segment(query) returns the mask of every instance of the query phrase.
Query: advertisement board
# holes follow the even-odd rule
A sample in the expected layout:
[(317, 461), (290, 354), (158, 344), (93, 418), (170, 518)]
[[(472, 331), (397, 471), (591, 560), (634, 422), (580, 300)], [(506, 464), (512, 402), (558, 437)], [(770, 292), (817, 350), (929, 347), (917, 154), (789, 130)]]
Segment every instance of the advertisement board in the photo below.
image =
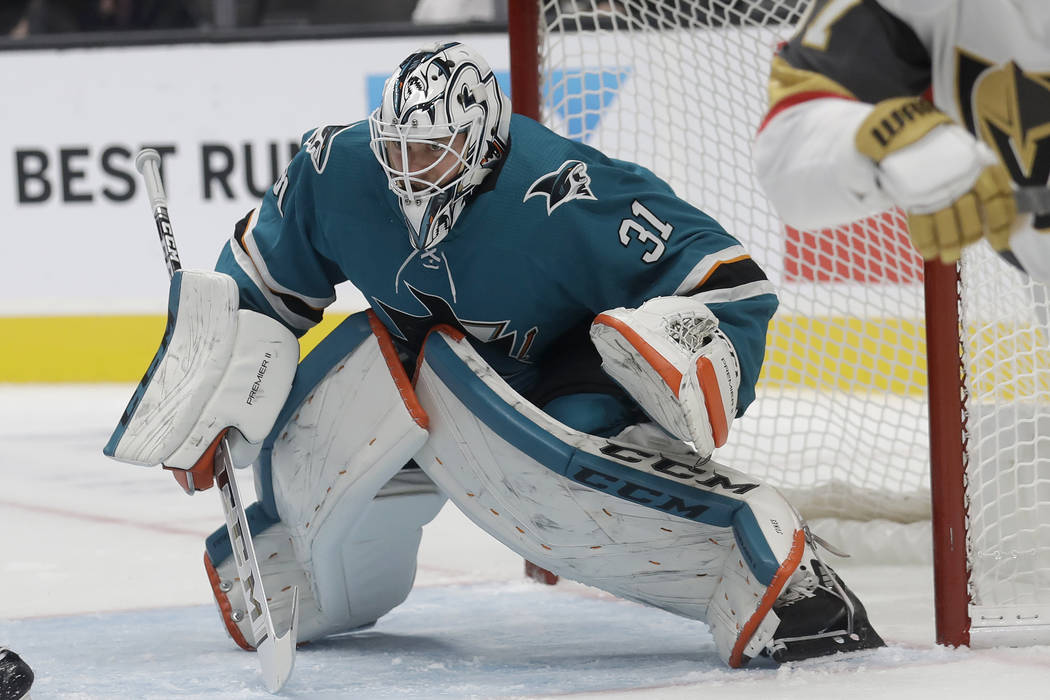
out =
[[(365, 117), (378, 102), (383, 81), (411, 51), (445, 37), (395, 37), (89, 48), (0, 52), (0, 160), (0, 304), (0, 381), (129, 380), (140, 376), (162, 333), (168, 285), (161, 249), (134, 161), (137, 150), (148, 145), (161, 152), (172, 221), (185, 267), (211, 268), (234, 227), (280, 175), (304, 134), (323, 124), (345, 124)], [(484, 54), (505, 84), (508, 73), (508, 46), (505, 34), (451, 36), (471, 44)], [(341, 313), (363, 307), (363, 299), (346, 284), (332, 310)]]
[[(133, 159), (139, 149), (148, 145), (161, 152), (172, 220), (185, 265), (210, 268), (234, 225), (278, 178), (305, 133), (323, 124), (344, 124), (364, 118), (377, 101), (384, 80), (408, 53), (438, 37), (385, 38), (0, 52), (0, 92), (7, 107), (0, 111), (0, 156), (8, 162), (0, 170), (0, 219), (3, 233), (0, 260), (0, 315), (131, 313), (157, 313), (165, 307), (167, 283), (158, 242)], [(503, 75), (507, 74), (507, 41), (505, 35), (460, 36), (477, 47)]]

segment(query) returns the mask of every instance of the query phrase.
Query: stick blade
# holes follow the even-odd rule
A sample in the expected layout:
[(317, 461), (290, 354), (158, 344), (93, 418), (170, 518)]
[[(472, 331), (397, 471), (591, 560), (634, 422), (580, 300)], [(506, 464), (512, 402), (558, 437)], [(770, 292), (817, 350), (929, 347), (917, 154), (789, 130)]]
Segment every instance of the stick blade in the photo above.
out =
[(279, 637), (272, 633), (256, 648), (262, 673), (267, 690), (271, 693), (277, 693), (282, 689), (292, 673), (294, 667), (299, 621), (299, 604), (298, 587), (294, 587), (292, 595), (292, 611), (290, 627), (283, 636)]

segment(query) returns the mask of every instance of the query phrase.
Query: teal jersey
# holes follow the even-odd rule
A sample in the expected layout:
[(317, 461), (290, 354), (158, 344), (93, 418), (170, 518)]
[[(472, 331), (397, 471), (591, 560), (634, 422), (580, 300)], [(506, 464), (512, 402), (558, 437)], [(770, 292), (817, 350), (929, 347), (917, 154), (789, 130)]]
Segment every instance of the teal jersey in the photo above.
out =
[(511, 122), (509, 149), (497, 169), (488, 175), (443, 240), (425, 252), (413, 248), (398, 202), (370, 149), (368, 123), (324, 127), (312, 133), (257, 210), (242, 222), (216, 266), (239, 283), (243, 307), (267, 313), (300, 334), (320, 320), (322, 309), (334, 299), (334, 286), (347, 280), (359, 289), (394, 337), (417, 352), (429, 328), (445, 323), (463, 330), (489, 364), (521, 392), (536, 381), (536, 365), (555, 341), (612, 307), (635, 307), (656, 296), (693, 295), (712, 309), (735, 347), (741, 365), (740, 412), (753, 400), (769, 321), (778, 303), (771, 283), (739, 243), (711, 217), (677, 197), (667, 184), (639, 165), (609, 158), (591, 147), (560, 137), (532, 120), (515, 114)]

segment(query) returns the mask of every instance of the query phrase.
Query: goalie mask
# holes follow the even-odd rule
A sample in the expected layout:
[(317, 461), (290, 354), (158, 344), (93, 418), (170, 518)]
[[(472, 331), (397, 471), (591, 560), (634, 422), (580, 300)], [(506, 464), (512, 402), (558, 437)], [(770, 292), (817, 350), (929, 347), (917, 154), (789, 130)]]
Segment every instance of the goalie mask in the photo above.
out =
[(475, 50), (457, 42), (451, 42), (422, 49), (407, 57), (385, 83), (382, 104), (370, 116), (371, 148), (387, 176), (390, 189), (398, 196), (414, 248), (422, 250), (434, 246), (446, 236), (462, 210), (467, 198), (505, 154), (508, 139), (511, 108), (508, 98), (502, 93), (488, 64)]

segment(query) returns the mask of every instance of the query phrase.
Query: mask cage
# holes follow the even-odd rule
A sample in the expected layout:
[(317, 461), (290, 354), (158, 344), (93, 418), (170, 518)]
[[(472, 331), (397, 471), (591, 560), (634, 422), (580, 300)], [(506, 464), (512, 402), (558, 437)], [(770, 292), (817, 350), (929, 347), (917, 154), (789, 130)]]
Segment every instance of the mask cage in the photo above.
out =
[[(421, 202), (443, 192), (453, 190), (477, 167), (479, 159), (478, 141), (476, 137), (483, 125), (480, 117), (464, 124), (419, 125), (415, 123), (399, 124), (381, 119), (381, 108), (377, 108), (369, 117), (372, 151), (386, 174), (390, 189), (402, 200)], [(422, 144), (436, 154), (431, 162), (415, 170), (410, 170), (409, 145)], [(453, 147), (456, 138), (459, 134), (467, 134), (460, 152)], [(453, 177), (446, 182), (441, 181), (454, 172)]]

